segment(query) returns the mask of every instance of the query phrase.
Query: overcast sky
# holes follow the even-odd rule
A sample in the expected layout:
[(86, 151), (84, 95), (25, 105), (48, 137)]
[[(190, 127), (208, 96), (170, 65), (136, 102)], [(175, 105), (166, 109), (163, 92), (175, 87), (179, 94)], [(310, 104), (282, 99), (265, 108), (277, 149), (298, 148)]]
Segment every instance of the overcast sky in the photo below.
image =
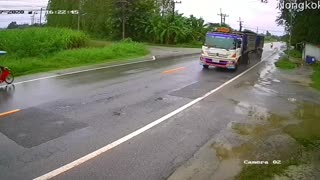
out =
[[(259, 27), (259, 34), (268, 30), (273, 34), (283, 35), (283, 27), (278, 27), (275, 22), (278, 13), (277, 4), (277, 0), (269, 0), (269, 4), (264, 4), (259, 1), (261, 0), (181, 0), (183, 4), (177, 4), (176, 6), (178, 11), (187, 15), (193, 14), (198, 17), (203, 17), (206, 21), (211, 22), (220, 22), (220, 17), (216, 14), (220, 13), (220, 8), (222, 8), (222, 12), (230, 15), (226, 19), (226, 23), (231, 25), (234, 28), (239, 28), (239, 24), (238, 21), (240, 16), (243, 21), (243, 26), (252, 30), (256, 30), (257, 27)], [(34, 9), (39, 9), (42, 7), (46, 7), (48, 0), (0, 0), (0, 10), (7, 9), (19, 9), (23, 10)], [(30, 23), (31, 19), (30, 15), (0, 15), (0, 27), (6, 27), (8, 23), (12, 21), (16, 21), (19, 23)], [(38, 14), (35, 19), (40, 19)]]
[[(44, 8), (47, 6), (48, 0), (0, 0), (0, 10), (22, 10), (39, 9)], [(6, 27), (10, 22), (15, 21), (19, 24), (24, 23), (31, 23), (31, 15), (26, 14), (24, 15), (8, 15), (0, 14), (0, 27)], [(35, 16), (35, 20), (39, 20), (40, 19), (40, 15), (36, 15), (38, 16)]]

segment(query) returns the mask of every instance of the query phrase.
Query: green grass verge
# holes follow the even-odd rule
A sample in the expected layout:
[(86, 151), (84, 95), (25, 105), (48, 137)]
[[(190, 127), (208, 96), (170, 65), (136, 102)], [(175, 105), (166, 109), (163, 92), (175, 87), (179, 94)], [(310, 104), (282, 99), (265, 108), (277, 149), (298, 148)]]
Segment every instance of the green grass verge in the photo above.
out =
[(294, 63), (288, 60), (288, 58), (284, 57), (282, 58), (276, 62), (275, 63), (276, 67), (280, 68), (281, 69), (289, 70), (290, 69), (294, 69), (298, 67), (297, 64)]
[(320, 64), (317, 64), (314, 68), (314, 72), (312, 76), (312, 80), (313, 82), (312, 86), (317, 89), (320, 90)]
[(87, 45), (89, 47), (95, 47), (97, 48), (108, 47), (114, 44), (115, 42), (110, 41), (94, 40), (90, 40)]
[[(301, 59), (302, 57), (302, 52), (299, 51), (295, 49), (293, 49), (289, 51), (290, 52), (289, 56), (290, 54), (290, 57), (297, 58)], [(289, 50), (285, 50), (284, 53), (288, 54), (288, 51)]]
[(8, 52), (11, 56), (15, 56), (18, 58), (29, 57), (48, 56), (52, 54), (60, 51), (69, 49), (85, 47), (89, 39), (83, 32), (76, 31), (69, 29), (45, 27), (47, 28), (32, 28), (20, 29), (6, 30), (0, 31), (0, 49)]
[(142, 44), (133, 42), (123, 42), (119, 43), (115, 43), (109, 46), (101, 48), (84, 48), (76, 49), (61, 51), (51, 56), (45, 57), (16, 58), (15, 56), (5, 56), (0, 58), (0, 64), (8, 67), (13, 70), (15, 76), (19, 76), (41, 72), (76, 67), (101, 63), (115, 62), (126, 59), (130, 59), (140, 57), (148, 54), (149, 52), (146, 46)]

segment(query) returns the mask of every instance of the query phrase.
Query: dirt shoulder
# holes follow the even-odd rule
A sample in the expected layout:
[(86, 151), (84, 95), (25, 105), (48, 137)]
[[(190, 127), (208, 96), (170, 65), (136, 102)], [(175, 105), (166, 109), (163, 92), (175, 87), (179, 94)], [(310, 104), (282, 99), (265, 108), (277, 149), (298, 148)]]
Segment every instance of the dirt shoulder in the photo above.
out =
[[(250, 80), (245, 79), (237, 81), (234, 86), (222, 92), (222, 96), (227, 97), (233, 102), (232, 107), (227, 107), (230, 111), (231, 117), (239, 117), (231, 121), (226, 128), (221, 130), (221, 132), (202, 147), (188, 162), (177, 169), (168, 179), (173, 180), (188, 179), (190, 180), (227, 179), (315, 179), (319, 177), (320, 167), (320, 153), (319, 149), (320, 145), (320, 93), (311, 87), (312, 82), (310, 79), (312, 72), (312, 68), (305, 66), (289, 71), (283, 71), (276, 68), (274, 62), (278, 59), (274, 59), (266, 62), (257, 75), (248, 75)], [(213, 107), (215, 102), (211, 102)]]

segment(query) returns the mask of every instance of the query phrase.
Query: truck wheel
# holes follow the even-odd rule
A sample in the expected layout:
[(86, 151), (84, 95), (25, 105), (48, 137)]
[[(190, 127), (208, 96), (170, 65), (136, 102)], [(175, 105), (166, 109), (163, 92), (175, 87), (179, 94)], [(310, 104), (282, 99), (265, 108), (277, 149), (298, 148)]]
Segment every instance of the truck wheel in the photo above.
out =
[(209, 66), (207, 65), (203, 65), (203, 69), (209, 69)]
[(243, 57), (241, 55), (238, 59), (237, 64), (242, 64), (243, 62)]
[(260, 51), (259, 54), (259, 58), (261, 61), (262, 57), (263, 51)]
[(243, 60), (244, 64), (248, 65), (249, 63), (250, 65), (250, 59), (248, 54), (245, 54), (244, 57), (244, 62)]
[(247, 58), (246, 64), (249, 65), (250, 65), (251, 61), (250, 58)]

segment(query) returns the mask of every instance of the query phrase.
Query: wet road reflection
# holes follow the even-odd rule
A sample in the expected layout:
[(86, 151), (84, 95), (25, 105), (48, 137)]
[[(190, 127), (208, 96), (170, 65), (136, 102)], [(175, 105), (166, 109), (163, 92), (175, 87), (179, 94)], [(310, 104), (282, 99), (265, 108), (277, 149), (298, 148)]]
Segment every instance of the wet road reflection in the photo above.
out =
[(15, 90), (15, 85), (9, 85), (1, 87), (0, 88), (0, 102), (4, 102), (8, 101), (13, 97)]
[[(2, 112), (17, 108), (26, 108), (38, 105), (44, 103), (68, 97), (71, 98), (82, 97), (89, 91), (93, 91), (101, 87), (106, 87), (115, 83), (126, 82), (135, 79), (139, 73), (151, 71), (161, 71), (161, 68), (165, 68), (180, 63), (185, 63), (182, 59), (173, 59), (169, 60), (165, 60), (154, 62), (141, 63), (124, 66), (121, 66), (73, 74), (35, 81), (26, 83), (16, 84), (14, 93), (8, 93), (5, 86), (0, 86), (2, 90), (0, 96), (0, 112)], [(194, 61), (190, 61), (186, 63), (193, 63)]]

